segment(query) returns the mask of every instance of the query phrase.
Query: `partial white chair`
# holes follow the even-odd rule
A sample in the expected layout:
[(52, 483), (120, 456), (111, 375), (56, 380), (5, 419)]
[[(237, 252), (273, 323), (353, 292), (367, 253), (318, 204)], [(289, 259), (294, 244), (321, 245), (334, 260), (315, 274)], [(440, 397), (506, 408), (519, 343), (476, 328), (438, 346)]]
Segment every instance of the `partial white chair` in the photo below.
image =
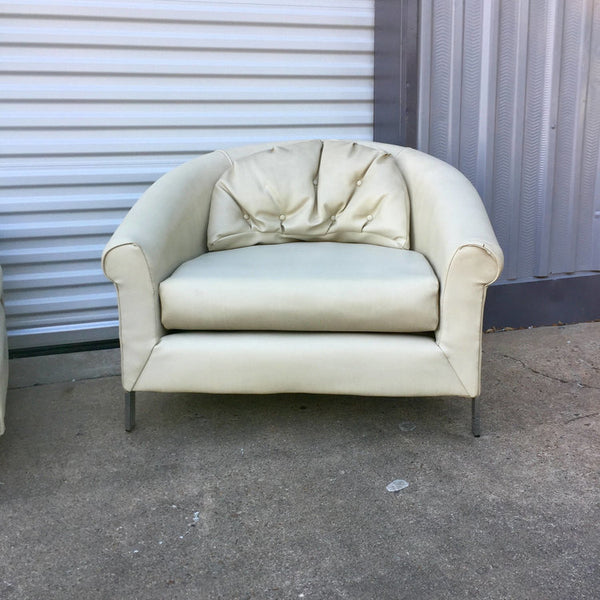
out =
[(480, 434), (478, 397), (480, 393), (482, 319), (486, 289), (500, 274), (504, 259), (479, 195), (465, 177), (450, 165), (416, 150), (381, 143), (313, 140), (235, 148), (206, 154), (169, 172), (150, 187), (130, 211), (109, 242), (103, 254), (103, 272), (115, 283), (118, 295), (126, 430), (134, 428), (135, 391), (234, 393), (262, 394), (288, 392), (385, 396), (460, 396), (472, 399), (472, 431)]
[(3, 295), (3, 276), (2, 269), (0, 266), (0, 435), (4, 434), (5, 428), (4, 420), (5, 414), (6, 396), (8, 380), (8, 351), (6, 331)]

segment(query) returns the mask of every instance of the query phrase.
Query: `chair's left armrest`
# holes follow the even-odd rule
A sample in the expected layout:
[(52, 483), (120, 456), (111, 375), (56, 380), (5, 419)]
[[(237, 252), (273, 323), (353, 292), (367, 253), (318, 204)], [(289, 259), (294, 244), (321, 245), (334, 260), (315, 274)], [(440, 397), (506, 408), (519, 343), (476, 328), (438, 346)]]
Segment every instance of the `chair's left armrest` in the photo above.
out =
[(152, 349), (164, 333), (161, 321), (158, 285), (182, 263), (206, 251), (206, 234), (211, 194), (217, 180), (230, 163), (223, 153), (215, 152), (197, 158), (165, 174), (144, 193), (132, 208), (107, 244), (102, 257), (102, 265), (105, 275), (115, 284), (118, 296), (123, 386), (129, 390), (134, 389), (135, 383)]

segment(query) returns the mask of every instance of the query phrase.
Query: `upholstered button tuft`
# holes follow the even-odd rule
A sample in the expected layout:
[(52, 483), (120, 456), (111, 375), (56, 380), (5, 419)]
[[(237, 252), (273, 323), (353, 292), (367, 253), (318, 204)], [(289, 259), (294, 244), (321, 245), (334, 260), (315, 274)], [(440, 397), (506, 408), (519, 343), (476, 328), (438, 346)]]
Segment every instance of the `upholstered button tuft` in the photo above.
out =
[(331, 221), (334, 222), (336, 221), (337, 217), (334, 215), (333, 214), (330, 218)]
[(370, 213), (367, 217), (368, 222), (369, 221), (372, 221), (373, 217)]
[(356, 183), (357, 186), (361, 186), (362, 185), (362, 181), (360, 178)]
[(318, 184), (318, 180), (315, 178), (313, 181), (313, 185), (317, 186), (316, 185)]
[(250, 218), (251, 217), (247, 214), (244, 214), (243, 217), (245, 220), (249, 220)]
[(286, 219), (285, 214), (284, 216), (283, 214), (279, 216), (280, 221), (284, 221)]

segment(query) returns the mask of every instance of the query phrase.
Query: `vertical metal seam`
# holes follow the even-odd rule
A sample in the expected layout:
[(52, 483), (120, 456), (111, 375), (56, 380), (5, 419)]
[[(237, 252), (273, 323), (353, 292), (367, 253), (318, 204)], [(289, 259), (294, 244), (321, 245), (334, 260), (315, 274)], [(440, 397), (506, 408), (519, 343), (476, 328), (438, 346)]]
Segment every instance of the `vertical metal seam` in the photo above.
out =
[[(577, 229), (580, 223), (580, 202), (585, 124), (585, 96), (589, 82), (591, 42), (591, 21), (587, 19), (592, 10), (591, 0), (580, 0), (566, 5), (563, 32), (557, 134), (557, 154), (561, 148), (560, 142), (564, 139), (568, 156), (558, 164), (555, 170), (555, 205), (561, 209), (553, 211), (552, 235), (552, 246), (555, 256), (551, 255), (550, 272), (572, 272), (576, 271)], [(571, 44), (577, 43), (577, 52), (568, 52)], [(572, 22), (576, 23), (576, 32), (572, 31)], [(569, 86), (565, 91), (564, 86)], [(569, 170), (565, 172), (567, 165)]]
[[(514, 96), (515, 113), (519, 101), (522, 105), (520, 123), (514, 123), (512, 131), (512, 145), (513, 151), (511, 170), (512, 175), (511, 198), (511, 212), (513, 216), (509, 232), (509, 248), (506, 275), (508, 279), (516, 279), (518, 275), (519, 262), (520, 220), (519, 204), (521, 200), (523, 160), (525, 145), (524, 129), (526, 110), (527, 76), (527, 67), (529, 60), (529, 28), (530, 0), (524, 0), (518, 4), (518, 16), (516, 66), (517, 75), (515, 83)], [(520, 48), (524, 49), (524, 60), (519, 60)]]
[(431, 47), (433, 35), (433, 14), (432, 6), (433, 0), (421, 0), (420, 5), (419, 50), (418, 114), (417, 127), (417, 148), (425, 152), (429, 152), (429, 145), (431, 114)]
[(449, 100), (448, 139), (447, 161), (456, 166), (459, 162), (460, 149), (461, 103), (463, 60), (464, 22), (465, 15), (464, 0), (453, 0), (452, 7), (451, 48), (450, 67), (451, 71), (450, 78)]
[(492, 202), (493, 179), (492, 175), (494, 148), (493, 142), (494, 124), (493, 116), (496, 111), (497, 45), (497, 35), (499, 3), (495, 0), (490, 0), (483, 5), (483, 23), (481, 73), (480, 113), (478, 127), (478, 141), (476, 175), (476, 187), (482, 195), (488, 210)]
[[(592, 51), (593, 33), (593, 19), (594, 5), (598, 8), (599, 4), (591, 0), (584, 0), (584, 6), (581, 17), (581, 24), (583, 32), (582, 39), (580, 44), (579, 65), (585, 65), (585, 69), (580, 66), (579, 77), (585, 77), (585, 85), (581, 86), (582, 90), (582, 98), (577, 101), (576, 109), (578, 115), (576, 121), (581, 124), (577, 132), (576, 146), (577, 146), (575, 162), (576, 166), (576, 174), (573, 178), (572, 208), (570, 233), (569, 262), (569, 271), (574, 273), (577, 269), (577, 231), (581, 221), (581, 202), (583, 163), (585, 123), (586, 112), (585, 105), (590, 79), (591, 71), (590, 67)], [(597, 173), (597, 181), (600, 181), (600, 152)], [(593, 18), (587, 20), (588, 15)]]
[(402, 45), (402, 70), (403, 74), (401, 83), (404, 96), (404, 105), (401, 116), (401, 144), (416, 148), (417, 140), (418, 94), (419, 64), (419, 50), (418, 46), (420, 18), (419, 0), (403, 0)]
[(536, 231), (538, 252), (535, 275), (540, 276), (549, 275), (551, 227), (554, 201), (554, 175), (556, 167), (556, 131), (558, 112), (558, 91), (560, 71), (560, 59), (562, 44), (562, 39), (564, 4), (561, 0), (549, 0), (549, 10), (546, 19), (546, 34), (545, 47), (546, 53), (544, 69), (544, 93), (542, 99), (542, 133), (540, 137), (540, 164), (537, 205), (540, 212)]
[[(598, 113), (592, 118), (591, 112), (595, 109), (598, 111), (597, 103), (592, 102), (594, 93), (600, 94), (600, 79), (594, 79), (593, 67), (600, 73), (600, 38), (594, 46), (594, 34), (600, 37), (600, 4), (599, 0), (593, 0), (591, 15), (591, 27), (589, 53), (593, 57), (596, 50), (596, 61), (591, 61), (585, 94), (586, 105), (584, 131), (582, 142), (585, 151), (588, 147), (587, 140), (590, 135), (599, 135), (600, 131)], [(600, 143), (596, 139), (596, 155), (595, 176), (590, 184), (591, 206), (591, 221), (589, 247), (590, 254), (587, 264), (583, 255), (581, 231), (578, 237), (576, 261), (578, 269), (585, 268), (600, 269)], [(587, 181), (585, 166), (582, 161), (581, 178), (582, 187)], [(579, 203), (581, 210), (582, 198)], [(594, 145), (594, 139), (590, 144)]]
[(529, 5), (527, 63), (525, 98), (525, 110), (523, 144), (522, 171), (519, 208), (518, 276), (530, 276), (535, 274), (540, 250), (540, 216), (542, 212), (541, 201), (541, 186), (543, 182), (543, 157), (547, 134), (544, 130), (545, 119), (544, 110), (544, 98), (548, 94), (545, 86), (547, 74), (547, 58), (546, 54), (547, 44), (548, 0), (530, 0)]

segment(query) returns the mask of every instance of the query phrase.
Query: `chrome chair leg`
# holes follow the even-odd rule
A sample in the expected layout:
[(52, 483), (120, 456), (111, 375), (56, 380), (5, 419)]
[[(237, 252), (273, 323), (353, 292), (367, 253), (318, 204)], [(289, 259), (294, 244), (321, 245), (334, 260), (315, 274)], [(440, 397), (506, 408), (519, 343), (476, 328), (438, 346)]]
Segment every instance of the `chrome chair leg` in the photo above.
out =
[(474, 437), (480, 437), (481, 433), (480, 412), (480, 401), (479, 397), (474, 397), (476, 398), (472, 398), (472, 432)]
[(125, 401), (125, 430), (130, 433), (135, 427), (135, 391), (125, 391), (124, 397)]

